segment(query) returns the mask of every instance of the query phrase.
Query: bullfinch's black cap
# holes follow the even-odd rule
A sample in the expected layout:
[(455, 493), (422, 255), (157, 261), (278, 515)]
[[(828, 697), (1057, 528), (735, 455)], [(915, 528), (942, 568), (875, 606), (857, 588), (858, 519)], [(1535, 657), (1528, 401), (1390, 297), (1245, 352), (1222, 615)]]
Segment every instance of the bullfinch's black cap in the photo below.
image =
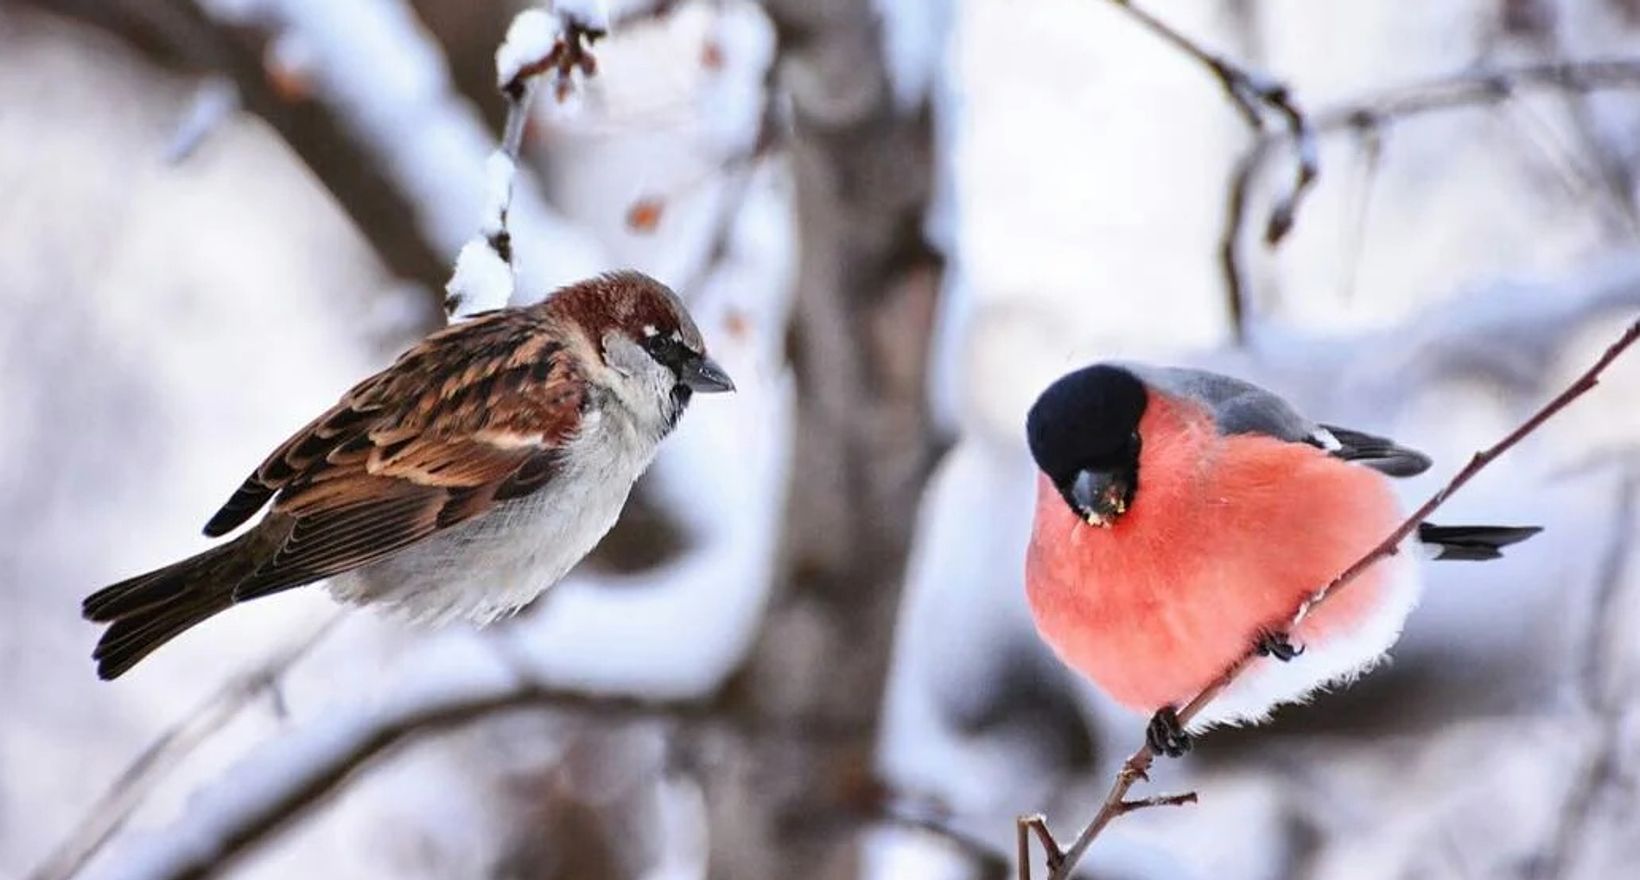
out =
[(1058, 484), (1074, 479), (1079, 471), (1091, 468), (1132, 468), (1137, 457), (1136, 431), (1149, 399), (1143, 383), (1129, 370), (1109, 364), (1097, 364), (1066, 374), (1047, 388), (1032, 406), (1027, 418), (1027, 441), (1038, 467)]

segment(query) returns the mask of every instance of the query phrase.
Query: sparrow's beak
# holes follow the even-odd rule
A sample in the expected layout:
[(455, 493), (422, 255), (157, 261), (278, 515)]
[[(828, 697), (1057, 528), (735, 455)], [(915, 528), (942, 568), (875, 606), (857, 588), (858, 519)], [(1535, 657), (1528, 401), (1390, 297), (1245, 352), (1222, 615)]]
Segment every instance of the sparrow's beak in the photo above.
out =
[(1079, 515), (1089, 524), (1108, 528), (1119, 517), (1127, 511), (1133, 492), (1133, 479), (1125, 472), (1109, 470), (1083, 470), (1078, 473), (1067, 493), (1067, 499)]
[(735, 384), (723, 368), (708, 356), (702, 355), (697, 358), (691, 358), (683, 363), (680, 370), (680, 381), (694, 391), (702, 393), (713, 393), (735, 391)]

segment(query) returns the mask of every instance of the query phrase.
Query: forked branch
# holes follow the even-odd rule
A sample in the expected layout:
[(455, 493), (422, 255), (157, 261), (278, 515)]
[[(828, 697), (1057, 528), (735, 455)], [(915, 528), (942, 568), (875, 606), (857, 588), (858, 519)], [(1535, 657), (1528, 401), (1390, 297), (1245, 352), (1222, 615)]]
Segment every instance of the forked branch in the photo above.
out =
[(487, 195), (479, 233), (463, 245), (446, 288), (445, 311), (451, 321), (508, 304), (516, 285), (515, 256), (508, 224), (514, 181), (537, 82), (543, 75), (550, 78), (555, 99), (564, 103), (572, 94), (579, 78), (594, 76), (598, 67), (590, 46), (605, 34), (605, 23), (584, 21), (538, 9), (528, 9), (516, 16), (496, 54), (497, 86), (506, 101), (507, 113), (500, 144), (486, 165)]
[[(1314, 128), (1284, 82), (1210, 51), (1157, 17), (1127, 0), (1109, 0), (1147, 29), (1202, 65), (1217, 80), (1239, 115), (1259, 137), (1261, 144), (1268, 142), (1273, 130), (1282, 132), (1293, 147), (1294, 169), (1290, 184), (1275, 199), (1265, 224), (1264, 241), (1270, 248), (1279, 245), (1293, 228), (1300, 203), (1319, 177), (1319, 152)], [(1247, 310), (1243, 289), (1233, 285), (1229, 289), (1228, 307), (1236, 343), (1245, 341)]]

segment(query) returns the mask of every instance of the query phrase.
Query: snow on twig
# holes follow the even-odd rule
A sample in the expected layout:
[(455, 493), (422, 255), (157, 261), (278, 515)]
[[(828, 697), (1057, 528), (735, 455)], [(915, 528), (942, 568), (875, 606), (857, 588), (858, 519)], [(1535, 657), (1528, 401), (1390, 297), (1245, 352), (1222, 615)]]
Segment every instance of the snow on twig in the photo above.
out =
[(508, 107), (500, 145), (486, 163), (486, 198), (478, 233), (463, 244), (446, 290), (445, 310), (452, 321), (508, 305), (516, 291), (515, 254), (508, 223), (522, 145), (539, 76), (550, 75), (555, 99), (563, 104), (577, 87), (580, 79), (596, 74), (596, 59), (590, 50), (591, 44), (604, 35), (608, 18), (602, 2), (558, 0), (553, 11), (531, 8), (517, 14), (496, 54), (497, 85)]
[[(457, 93), (438, 45), (402, 0), (201, 0), (211, 18), (227, 26), (266, 29), (275, 40), (300, 52), (314, 99), (329, 107), (333, 114), (374, 157), (378, 168), (411, 203), (427, 240), (439, 251), (455, 256), (472, 237), (474, 218), (484, 210), (494, 142), (477, 110)], [(515, 248), (530, 258), (515, 269), (520, 289), (543, 292), (608, 268), (601, 247), (593, 237), (556, 214), (531, 179), (514, 180), (506, 224)]]

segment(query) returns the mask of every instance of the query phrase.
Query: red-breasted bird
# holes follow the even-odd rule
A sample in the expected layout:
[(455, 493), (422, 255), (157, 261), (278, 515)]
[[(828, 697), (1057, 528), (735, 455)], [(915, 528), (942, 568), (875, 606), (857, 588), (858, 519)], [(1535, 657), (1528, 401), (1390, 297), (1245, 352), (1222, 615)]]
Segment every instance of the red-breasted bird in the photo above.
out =
[(270, 511), (242, 535), (198, 555), (100, 590), (83, 601), (85, 618), (109, 625), (93, 653), (102, 679), (113, 679), (171, 638), (233, 605), (329, 578), (329, 591), (340, 601), (389, 608), (415, 619), (491, 621), (526, 604), (562, 577), (612, 526), (634, 484), (695, 393), (733, 390), (729, 376), (707, 355), (701, 335), (680, 299), (662, 284), (637, 272), (620, 272), (568, 286), (535, 305), (486, 312), (434, 333), (357, 386), (273, 452), (204, 527), (206, 536), (229, 534), (271, 503)]
[[(1263, 654), (1190, 724), (1192, 731), (1216, 723), (1260, 720), (1277, 704), (1301, 700), (1319, 688), (1350, 680), (1378, 662), (1397, 638), (1419, 592), (1414, 561), (1404, 551), (1376, 564), (1288, 631), (1291, 616), (1303, 600), (1349, 567), (1390, 534), (1403, 518), (1387, 477), (1414, 476), (1431, 466), (1428, 457), (1384, 438), (1309, 421), (1278, 396), (1242, 380), (1201, 371), (1130, 364), (1097, 364), (1057, 379), (1035, 402), (1026, 421), (1029, 447), (1040, 472), (1039, 494), (1026, 568), (1027, 593), (1037, 628), (1060, 657), (1124, 706), (1151, 714), (1150, 742), (1160, 752), (1177, 756), (1190, 746), (1175, 711), (1254, 646)], [(1482, 560), (1540, 531), (1536, 527), (1424, 526), (1415, 539), (1437, 559)]]

